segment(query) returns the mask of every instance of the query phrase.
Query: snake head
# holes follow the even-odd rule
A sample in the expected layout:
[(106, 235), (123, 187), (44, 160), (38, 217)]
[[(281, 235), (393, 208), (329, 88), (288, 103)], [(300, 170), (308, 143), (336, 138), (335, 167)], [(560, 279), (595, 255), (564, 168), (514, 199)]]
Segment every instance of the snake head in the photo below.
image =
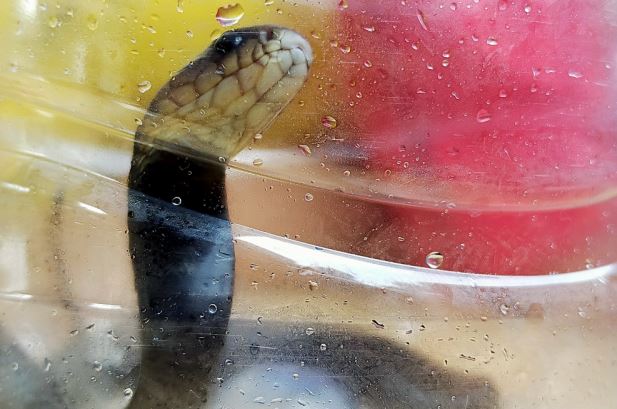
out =
[(295, 31), (278, 26), (257, 26), (225, 32), (200, 56), (184, 68), (163, 87), (152, 102), (145, 118), (137, 133), (137, 141), (146, 143), (165, 149), (203, 157), (228, 159), (243, 149), (256, 134), (263, 132), (299, 91), (308, 77), (308, 71), (313, 59), (311, 47), (307, 40)]

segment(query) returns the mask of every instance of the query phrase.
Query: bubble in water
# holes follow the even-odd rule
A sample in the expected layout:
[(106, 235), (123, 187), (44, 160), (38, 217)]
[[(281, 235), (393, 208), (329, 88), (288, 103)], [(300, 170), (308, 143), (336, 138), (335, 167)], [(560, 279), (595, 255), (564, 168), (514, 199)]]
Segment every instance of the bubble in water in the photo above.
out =
[(480, 123), (485, 123), (491, 120), (492, 116), (491, 115), (488, 111), (484, 109), (480, 109), (477, 113), (476, 118), (477, 122)]
[(496, 46), (498, 43), (496, 39), (491, 37), (489, 37), (486, 41), (486, 43), (490, 46)]
[(241, 5), (237, 3), (233, 5), (229, 5), (221, 7), (217, 10), (216, 19), (220, 25), (225, 27), (230, 26), (237, 24), (244, 15), (244, 10)]
[(315, 332), (314, 328), (308, 327), (305, 331), (306, 335), (310, 335), (309, 336), (314, 334)]
[(440, 252), (434, 251), (427, 255), (425, 261), (428, 267), (435, 269), (439, 268), (442, 264), (444, 259), (444, 257)]
[(146, 80), (139, 82), (137, 86), (138, 87), (138, 91), (143, 94), (150, 90), (152, 86), (151, 82), (147, 80)]
[(216, 304), (210, 304), (208, 307), (208, 312), (211, 314), (215, 314), (217, 312), (218, 308)]
[(59, 18), (58, 20), (57, 16), (50, 16), (48, 20), (48, 24), (50, 28), (55, 28), (59, 26)]
[(253, 165), (256, 166), (261, 166), (263, 164), (263, 160), (259, 158), (258, 158), (254, 160), (253, 161)]
[(314, 196), (310, 193), (306, 193), (304, 199), (306, 200), (304, 201), (311, 202), (314, 198)]
[(333, 117), (329, 115), (326, 115), (322, 117), (321, 122), (324, 127), (329, 129), (333, 129), (337, 127), (337, 120)]
[(181, 197), (177, 196), (175, 197), (173, 197), (171, 203), (175, 206), (179, 206), (182, 202), (182, 201)]
[(100, 372), (103, 368), (103, 367), (102, 363), (98, 361), (94, 361), (93, 365), (93, 369), (98, 372)]
[(323, 343), (320, 346), (320, 351), (326, 351), (327, 349), (327, 345)]
[(133, 394), (133, 390), (131, 388), (128, 388), (124, 389), (123, 393), (125, 397), (131, 397)]
[(87, 26), (91, 31), (95, 31), (98, 27), (98, 20), (96, 16), (92, 14), (89, 14), (87, 18)]

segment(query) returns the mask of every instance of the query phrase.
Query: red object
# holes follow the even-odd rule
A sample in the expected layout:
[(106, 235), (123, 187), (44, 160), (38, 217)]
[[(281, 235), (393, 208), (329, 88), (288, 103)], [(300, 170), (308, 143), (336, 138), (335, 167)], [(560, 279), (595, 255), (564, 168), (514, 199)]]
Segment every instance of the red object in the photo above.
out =
[(451, 203), (438, 208), (398, 207), (391, 212), (405, 244), (394, 244), (384, 257), (423, 266), (426, 253), (439, 250), (445, 256), (443, 268), (493, 274), (540, 274), (574, 270), (613, 260), (614, 229), (608, 225), (615, 205), (612, 201), (584, 207), (585, 201), (603, 195), (615, 184), (617, 127), (616, 119), (617, 83), (613, 64), (617, 56), (616, 28), (602, 1), (584, 0), (485, 1), (390, 1), (354, 0), (340, 13), (339, 43), (350, 44), (352, 52), (341, 57), (345, 80), (351, 85), (348, 99), (357, 102), (345, 119), (368, 148), (373, 167), (385, 172), (405, 186), (414, 186), (397, 195), (409, 198), (430, 196), (437, 203)]

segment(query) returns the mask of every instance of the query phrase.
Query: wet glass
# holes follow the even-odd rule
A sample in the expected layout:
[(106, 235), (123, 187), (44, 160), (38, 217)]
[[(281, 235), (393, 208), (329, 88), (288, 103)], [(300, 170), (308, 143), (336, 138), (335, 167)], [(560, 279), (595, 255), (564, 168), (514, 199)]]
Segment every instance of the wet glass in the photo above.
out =
[[(385, 408), (555, 408), (612, 407), (617, 397), (610, 384), (615, 375), (616, 219), (616, 4), (613, 0), (299, 1), (262, 2), (14, 0), (1, 3), (0, 105), (0, 398), (6, 408), (295, 407)], [(206, 151), (191, 155), (188, 167), (161, 168), (160, 183), (190, 181), (183, 193), (155, 196), (132, 186), (129, 180), (136, 130), (148, 120), (148, 106), (163, 86), (228, 30), (267, 25), (292, 28), (309, 42), (313, 57), (306, 81), (292, 100), (237, 153), (212, 164)], [(212, 198), (188, 174), (203, 168), (224, 179), (225, 212), (214, 214), (190, 203), (189, 197)], [(153, 146), (178, 154), (175, 144)]]

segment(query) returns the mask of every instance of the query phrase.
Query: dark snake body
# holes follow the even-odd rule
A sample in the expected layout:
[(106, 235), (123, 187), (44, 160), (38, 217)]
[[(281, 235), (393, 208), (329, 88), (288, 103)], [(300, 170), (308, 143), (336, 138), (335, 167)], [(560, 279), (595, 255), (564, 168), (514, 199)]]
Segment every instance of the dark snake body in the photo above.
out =
[[(234, 250), (225, 194), (225, 165), (221, 162), (233, 156), (252, 135), (268, 124), (299, 89), (306, 76), (285, 85), (285, 71), (278, 83), (280, 89), (295, 88), (282, 101), (276, 102), (271, 92), (281, 93), (272, 87), (258, 101), (267, 101), (266, 118), (246, 120), (242, 130), (228, 131), (236, 118), (244, 120), (251, 115), (231, 117), (228, 122), (215, 115), (221, 130), (219, 138), (235, 135), (228, 141), (220, 142), (205, 129), (184, 131), (191, 123), (175, 123), (173, 102), (178, 104), (188, 93), (173, 99), (174, 86), (181, 87), (188, 81), (193, 81), (210, 66), (218, 67), (232, 53), (241, 54), (253, 40), (271, 41), (279, 29), (258, 27), (226, 33), (203, 54), (161, 90), (151, 105), (143, 125), (138, 129), (129, 179), (129, 235), (143, 328), (142, 338), (144, 346), (138, 383), (131, 407), (143, 408), (227, 407), (223, 401), (216, 404), (208, 401), (208, 389), (223, 370), (221, 351), (237, 348), (224, 344), (232, 305), (234, 270)], [(244, 366), (308, 363), (323, 375), (324, 382), (345, 396), (345, 408), (495, 408), (498, 404), (496, 392), (485, 381), (468, 375), (447, 373), (442, 366), (390, 342), (340, 329), (323, 328), (313, 323), (306, 323), (317, 329), (316, 336), (308, 337), (282, 323), (278, 333), (290, 335), (287, 340), (281, 339), (268, 357), (262, 358), (241, 345), (235, 354), (245, 359)], [(332, 345), (346, 344), (344, 349), (334, 348), (326, 353), (316, 354), (321, 343)], [(176, 125), (168, 132), (174, 136), (167, 139), (165, 126), (169, 123)], [(169, 121), (156, 121), (166, 114)], [(207, 134), (203, 139), (191, 132)], [(468, 397), (452, 401), (454, 395)]]

